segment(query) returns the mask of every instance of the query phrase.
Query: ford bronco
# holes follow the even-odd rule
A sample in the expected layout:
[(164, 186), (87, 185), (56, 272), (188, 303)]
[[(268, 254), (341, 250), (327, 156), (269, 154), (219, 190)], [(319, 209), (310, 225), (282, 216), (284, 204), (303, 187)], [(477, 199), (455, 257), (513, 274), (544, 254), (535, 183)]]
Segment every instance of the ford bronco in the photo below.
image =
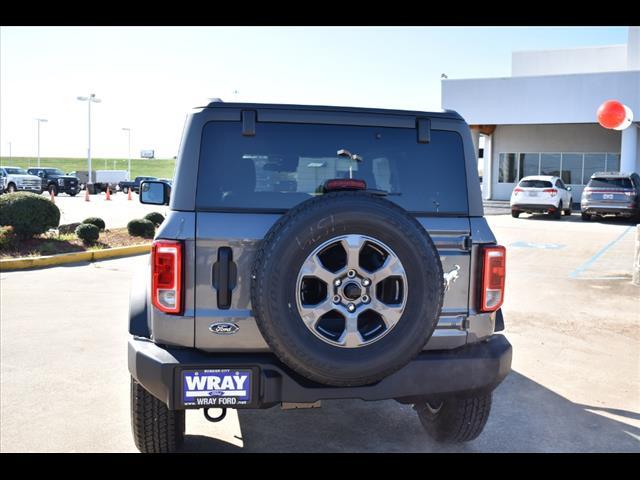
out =
[(468, 124), (454, 111), (425, 112), (337, 107), (227, 103), (216, 100), (187, 116), (170, 201), (166, 182), (148, 181), (141, 183), (141, 203), (171, 206), (169, 214), (156, 233), (148, 265), (132, 283), (129, 324), (128, 363), (131, 379), (131, 413), (133, 437), (141, 452), (170, 452), (180, 448), (185, 436), (185, 409), (203, 409), (207, 420), (220, 421), (228, 408), (249, 409), (308, 407), (333, 399), (392, 400), (412, 405), (427, 433), (441, 442), (471, 441), (481, 433), (489, 416), (493, 391), (510, 371), (512, 347), (502, 334), (506, 255), (485, 221), (477, 172), (477, 162)]

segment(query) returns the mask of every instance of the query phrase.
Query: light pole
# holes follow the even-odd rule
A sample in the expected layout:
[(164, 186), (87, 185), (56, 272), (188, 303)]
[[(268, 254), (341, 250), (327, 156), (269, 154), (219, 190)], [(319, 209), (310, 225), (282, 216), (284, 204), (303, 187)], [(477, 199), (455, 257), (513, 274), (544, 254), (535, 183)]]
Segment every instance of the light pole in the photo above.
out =
[(9, 150), (9, 162), (7, 163), (11, 164), (11, 158), (12, 154), (11, 152), (12, 142), (8, 142)]
[(131, 129), (127, 127), (123, 127), (122, 130), (127, 132), (128, 134), (128, 176), (129, 182), (131, 179), (131, 155), (130, 151), (131, 145)]
[(39, 167), (41, 166), (40, 157), (40, 124), (44, 122), (46, 123), (49, 120), (42, 118), (36, 118), (37, 124), (37, 166)]
[(89, 185), (92, 185), (91, 156), (91, 103), (99, 103), (102, 101), (94, 96), (96, 95), (92, 93), (89, 97), (82, 97), (80, 96), (76, 98), (81, 101), (86, 101), (88, 104), (88, 171), (87, 190), (89, 190)]

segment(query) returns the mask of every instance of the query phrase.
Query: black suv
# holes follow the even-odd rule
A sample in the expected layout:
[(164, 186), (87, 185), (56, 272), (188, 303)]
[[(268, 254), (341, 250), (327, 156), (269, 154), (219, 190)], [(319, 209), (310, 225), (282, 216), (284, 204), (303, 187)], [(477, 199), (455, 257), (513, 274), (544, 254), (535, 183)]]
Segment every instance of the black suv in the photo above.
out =
[[(509, 342), (501, 335), (506, 253), (485, 222), (476, 160), (468, 124), (454, 111), (426, 112), (314, 106), (247, 104), (213, 102), (188, 116), (178, 159), (168, 215), (157, 231), (148, 267), (132, 281), (129, 323), (128, 363), (131, 376), (131, 412), (133, 435), (138, 449), (144, 452), (174, 451), (182, 444), (185, 431), (185, 409), (203, 409), (207, 419), (218, 422), (229, 408), (311, 407), (330, 399), (394, 400), (413, 405), (425, 430), (440, 442), (470, 441), (480, 434), (490, 414), (492, 392), (510, 371), (512, 351)], [(156, 180), (141, 183), (141, 202), (165, 206), (168, 202), (168, 184)]]
[(65, 174), (64, 172), (56, 168), (46, 168), (34, 167), (26, 169), (29, 174), (39, 176), (42, 180), (42, 187), (43, 191), (47, 191), (56, 195), (60, 193), (66, 193), (71, 196), (75, 196), (79, 191), (79, 181), (77, 177)]

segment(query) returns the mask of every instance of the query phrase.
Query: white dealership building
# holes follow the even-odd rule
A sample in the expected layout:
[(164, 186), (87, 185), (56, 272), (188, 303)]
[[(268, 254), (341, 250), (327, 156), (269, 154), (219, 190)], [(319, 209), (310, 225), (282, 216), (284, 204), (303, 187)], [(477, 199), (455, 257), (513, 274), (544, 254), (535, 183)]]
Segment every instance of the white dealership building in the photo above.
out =
[[(483, 195), (485, 199), (507, 200), (519, 179), (527, 175), (548, 174), (561, 176), (574, 192), (574, 202), (579, 202), (581, 193), (591, 174), (598, 171), (640, 172), (640, 27), (630, 27), (627, 44), (572, 49), (512, 52), (512, 76), (503, 78), (461, 79), (442, 79), (442, 108), (456, 110), (469, 123), (477, 150), (481, 147), (480, 170), (483, 175)], [(610, 99), (619, 100), (634, 112), (634, 122), (624, 131), (606, 130), (597, 123), (596, 111), (603, 102)]]

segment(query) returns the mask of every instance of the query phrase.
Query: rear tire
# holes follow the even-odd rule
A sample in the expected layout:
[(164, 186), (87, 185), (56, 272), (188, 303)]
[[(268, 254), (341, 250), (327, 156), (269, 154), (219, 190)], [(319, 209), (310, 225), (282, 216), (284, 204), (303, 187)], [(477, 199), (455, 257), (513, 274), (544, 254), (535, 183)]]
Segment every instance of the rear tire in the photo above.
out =
[(58, 194), (58, 190), (56, 186), (54, 185), (50, 185), (47, 190), (51, 194), (52, 192), (54, 196), (57, 196)]
[(572, 201), (570, 198), (569, 206), (564, 212), (566, 216), (571, 216), (572, 212)]
[(563, 206), (562, 201), (560, 201), (555, 211), (553, 212), (552, 217), (557, 220), (561, 219), (562, 214), (563, 210), (562, 208)]
[(426, 432), (436, 441), (444, 443), (457, 443), (471, 441), (478, 437), (483, 430), (490, 415), (492, 399), (492, 393), (482, 396), (458, 399), (454, 398), (445, 400), (436, 408), (426, 402), (422, 404), (413, 405)]
[(581, 216), (582, 221), (591, 221), (592, 218), (591, 215), (584, 213), (582, 213)]
[(15, 184), (11, 183), (10, 183), (7, 188), (7, 192), (10, 193), (15, 193), (17, 190)]
[(521, 212), (519, 211), (512, 210), (511, 213), (512, 217), (515, 218), (519, 218), (519, 216)]
[(153, 396), (131, 377), (131, 421), (133, 437), (138, 450), (143, 453), (173, 453), (183, 444), (185, 428), (185, 410), (169, 410), (165, 404)]

